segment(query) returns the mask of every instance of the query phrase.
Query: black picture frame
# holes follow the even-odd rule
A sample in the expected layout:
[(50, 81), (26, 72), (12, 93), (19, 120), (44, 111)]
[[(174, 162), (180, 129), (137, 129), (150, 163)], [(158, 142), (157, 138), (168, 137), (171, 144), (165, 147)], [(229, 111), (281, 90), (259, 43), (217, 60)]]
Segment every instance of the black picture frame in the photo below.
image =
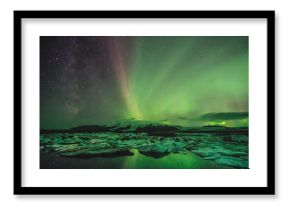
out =
[[(21, 195), (26, 195), (30, 194), (39, 195), (53, 194), (57, 195), (64, 194), (68, 195), (73, 194), (103, 194), (101, 195), (114, 194), (119, 195), (119, 194), (142, 195), (146, 194), (155, 195), (184, 195), (199, 194), (197, 195), (212, 194), (216, 195), (223, 194), (239, 195), (244, 194), (252, 195), (257, 194), (264, 195), (275, 194), (275, 101), (275, 11), (14, 11), (14, 194)], [(21, 147), (22, 143), (22, 123), (21, 119), (22, 115), (22, 97), (23, 93), (21, 92), (22, 84), (21, 78), (22, 74), (21, 65), (22, 60), (21, 47), (21, 41), (22, 35), (21, 33), (22, 19), (35, 18), (41, 19), (56, 18), (151, 18), (223, 18), (246, 19), (250, 18), (257, 19), (267, 19), (267, 114), (267, 178), (267, 187), (26, 187), (22, 186), (22, 170), (21, 168), (23, 163), (21, 159), (22, 151)]]

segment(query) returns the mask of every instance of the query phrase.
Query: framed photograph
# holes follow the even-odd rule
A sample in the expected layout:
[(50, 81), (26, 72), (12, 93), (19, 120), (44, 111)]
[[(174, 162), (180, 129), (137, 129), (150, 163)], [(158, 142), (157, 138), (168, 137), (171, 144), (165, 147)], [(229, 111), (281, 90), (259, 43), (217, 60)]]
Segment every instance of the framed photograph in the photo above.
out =
[(275, 111), (274, 107), (275, 99), (274, 89), (275, 15), (274, 11), (14, 11), (14, 194), (275, 194)]

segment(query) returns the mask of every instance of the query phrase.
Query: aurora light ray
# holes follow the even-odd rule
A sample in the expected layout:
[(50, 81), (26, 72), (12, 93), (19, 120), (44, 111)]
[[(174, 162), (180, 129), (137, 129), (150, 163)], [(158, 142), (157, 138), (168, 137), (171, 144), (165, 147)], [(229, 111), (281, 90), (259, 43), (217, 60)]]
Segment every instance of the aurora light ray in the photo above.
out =
[(111, 60), (113, 68), (116, 74), (117, 79), (120, 87), (121, 92), (126, 104), (127, 108), (130, 113), (130, 116), (135, 118), (137, 119), (141, 119), (141, 114), (139, 111), (137, 104), (129, 90), (127, 77), (128, 75), (125, 68), (122, 53), (125, 52), (121, 50), (120, 46), (120, 42), (118, 42), (117, 37), (113, 37), (107, 42), (108, 46), (109, 56)]

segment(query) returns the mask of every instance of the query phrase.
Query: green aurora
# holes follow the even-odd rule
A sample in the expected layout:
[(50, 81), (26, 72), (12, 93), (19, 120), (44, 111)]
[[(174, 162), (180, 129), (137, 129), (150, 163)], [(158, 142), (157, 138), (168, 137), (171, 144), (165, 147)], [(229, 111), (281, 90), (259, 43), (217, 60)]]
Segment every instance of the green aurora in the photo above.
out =
[(40, 69), (40, 129), (64, 129), (81, 125), (104, 124), (114, 121), (131, 119), (158, 122), (175, 125), (188, 126), (221, 125), (232, 127), (248, 126), (248, 36), (142, 36), (138, 37), (40, 37), (41, 56)]

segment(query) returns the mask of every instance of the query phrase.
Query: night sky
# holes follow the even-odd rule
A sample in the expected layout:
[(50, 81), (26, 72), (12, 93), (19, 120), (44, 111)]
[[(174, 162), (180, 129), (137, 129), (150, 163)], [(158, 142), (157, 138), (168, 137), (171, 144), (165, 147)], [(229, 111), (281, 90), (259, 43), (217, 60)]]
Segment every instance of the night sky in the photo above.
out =
[(164, 36), (116, 37), (40, 37), (40, 129), (63, 129), (81, 125), (105, 124), (114, 121), (132, 119), (159, 122), (187, 126), (219, 125), (232, 126), (248, 126), (248, 37), (241, 36), (183, 37)]

